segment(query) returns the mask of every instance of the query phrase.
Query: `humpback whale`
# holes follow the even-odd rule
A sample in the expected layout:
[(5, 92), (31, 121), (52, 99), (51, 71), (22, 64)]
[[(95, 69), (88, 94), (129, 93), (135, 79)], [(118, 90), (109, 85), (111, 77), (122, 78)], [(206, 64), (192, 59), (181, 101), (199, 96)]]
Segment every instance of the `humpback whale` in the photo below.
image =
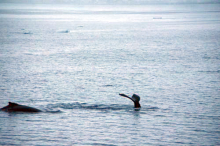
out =
[(139, 102), (140, 101), (140, 97), (138, 95), (134, 94), (133, 93), (132, 97), (130, 97), (122, 93), (119, 94), (119, 95), (127, 98), (133, 101), (134, 103), (134, 108), (140, 108), (141, 106)]
[[(42, 112), (42, 111), (36, 108), (23, 105), (17, 104), (18, 103), (9, 102), (8, 105), (0, 109), (1, 110), (7, 112)], [(140, 97), (136, 94), (133, 94), (132, 97), (130, 97), (122, 93), (119, 94), (119, 95), (127, 98), (133, 101), (134, 103), (134, 108), (141, 108), (141, 106), (139, 102), (140, 101)]]
[(15, 103), (9, 102), (8, 105), (0, 109), (3, 111), (8, 112), (41, 112), (41, 110), (31, 107), (23, 105), (22, 105)]

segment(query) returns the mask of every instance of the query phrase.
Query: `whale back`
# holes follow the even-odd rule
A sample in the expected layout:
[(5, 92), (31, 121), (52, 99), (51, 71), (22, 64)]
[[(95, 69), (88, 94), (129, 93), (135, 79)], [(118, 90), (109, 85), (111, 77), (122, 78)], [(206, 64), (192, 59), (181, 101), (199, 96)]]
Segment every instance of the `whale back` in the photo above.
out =
[(13, 107), (19, 105), (17, 103), (9, 102), (8, 105), (9, 107)]
[(17, 103), (8, 102), (8, 105), (2, 108), (1, 109), (1, 110), (5, 111), (9, 111), (7, 110), (10, 109), (18, 105)]
[(9, 102), (8, 105), (0, 109), (3, 111), (10, 112), (41, 112), (41, 110), (31, 107), (23, 105), (20, 105), (16, 103)]

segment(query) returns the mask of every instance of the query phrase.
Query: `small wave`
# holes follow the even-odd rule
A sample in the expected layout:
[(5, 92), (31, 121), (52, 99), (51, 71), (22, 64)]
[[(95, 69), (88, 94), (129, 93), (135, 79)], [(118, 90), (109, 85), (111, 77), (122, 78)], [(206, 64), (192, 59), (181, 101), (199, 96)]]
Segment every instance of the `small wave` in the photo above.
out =
[(215, 70), (217, 71), (199, 71), (197, 72), (206, 73), (220, 73), (220, 70)]
[(157, 107), (147, 107), (147, 111), (148, 110), (154, 111), (160, 109)]
[(159, 16), (157, 17), (153, 17), (153, 19), (161, 19), (163, 18)]
[(118, 146), (113, 144), (99, 143), (89, 143), (84, 145), (88, 145), (101, 146)]
[[(34, 34), (32, 32), (24, 29), (21, 29), (23, 35), (24, 34)], [(20, 32), (19, 31), (19, 33), (20, 33)]]
[(50, 113), (62, 113), (62, 111), (60, 110), (54, 110), (46, 109), (45, 112)]
[(112, 87), (114, 85), (108, 84), (107, 85), (103, 85), (103, 87)]
[(56, 32), (61, 33), (70, 33), (70, 30), (59, 30)]
[(26, 31), (24, 32), (22, 33), (24, 34), (34, 34), (30, 31)]

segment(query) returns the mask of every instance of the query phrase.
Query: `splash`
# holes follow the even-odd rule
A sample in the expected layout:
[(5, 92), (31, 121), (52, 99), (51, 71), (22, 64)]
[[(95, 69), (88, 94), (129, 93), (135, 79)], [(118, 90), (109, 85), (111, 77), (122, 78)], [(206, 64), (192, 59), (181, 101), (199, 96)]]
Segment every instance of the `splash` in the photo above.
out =
[(131, 105), (127, 105), (111, 104), (107, 105), (103, 104), (92, 104), (80, 102), (75, 102), (71, 103), (61, 103), (51, 104), (47, 105), (47, 108), (53, 110), (58, 108), (62, 110), (63, 109), (74, 109), (91, 110), (108, 111), (143, 111), (141, 112), (148, 111), (155, 111), (159, 109), (158, 107), (150, 107), (148, 106), (140, 108), (133, 108), (133, 106)]

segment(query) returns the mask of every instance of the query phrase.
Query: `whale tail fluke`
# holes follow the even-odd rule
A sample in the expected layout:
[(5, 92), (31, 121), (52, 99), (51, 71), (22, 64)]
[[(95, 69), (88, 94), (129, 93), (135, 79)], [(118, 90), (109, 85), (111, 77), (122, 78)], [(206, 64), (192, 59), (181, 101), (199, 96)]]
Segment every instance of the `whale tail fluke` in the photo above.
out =
[(140, 108), (141, 106), (139, 102), (140, 100), (140, 96), (136, 95), (138, 94), (133, 94), (132, 97), (130, 97), (122, 93), (121, 93), (118, 95), (128, 98), (134, 102), (134, 107), (136, 108)]
[(119, 93), (119, 95), (127, 98), (131, 98), (130, 97), (122, 93)]
[(138, 101), (139, 103), (140, 99), (140, 96), (136, 95), (138, 94), (134, 94), (133, 93), (132, 98), (134, 101)]

